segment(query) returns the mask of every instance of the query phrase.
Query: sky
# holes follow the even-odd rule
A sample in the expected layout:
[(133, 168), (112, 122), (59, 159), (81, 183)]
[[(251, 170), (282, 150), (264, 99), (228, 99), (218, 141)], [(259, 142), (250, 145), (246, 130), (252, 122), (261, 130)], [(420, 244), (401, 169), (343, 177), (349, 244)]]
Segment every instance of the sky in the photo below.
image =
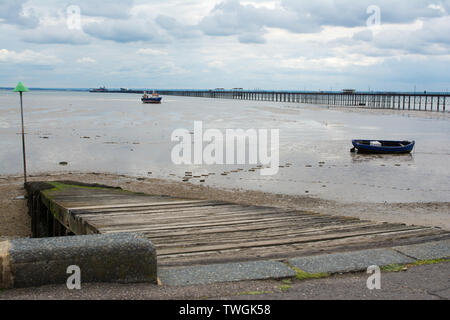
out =
[(230, 88), (289, 90), (339, 90), (350, 87), (358, 90), (421, 91), (425, 90), (444, 92), (450, 90), (450, 0), (423, 1), (419, 0), (258, 0), (250, 1), (228, 0), (45, 0), (0, 0), (0, 86), (11, 87), (21, 80), (29, 87), (70, 88), (88, 88), (104, 86), (111, 88), (185, 88), (193, 89)]

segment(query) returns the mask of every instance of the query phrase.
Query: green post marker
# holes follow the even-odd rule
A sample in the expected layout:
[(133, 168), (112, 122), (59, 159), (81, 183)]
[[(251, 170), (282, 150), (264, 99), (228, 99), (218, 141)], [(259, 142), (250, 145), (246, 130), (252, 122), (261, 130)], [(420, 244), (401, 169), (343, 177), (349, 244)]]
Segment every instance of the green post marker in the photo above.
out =
[(15, 92), (19, 92), (20, 94), (20, 101), (21, 113), (22, 133), (22, 138), (23, 156), (24, 176), (24, 187), (27, 182), (26, 160), (25, 143), (25, 132), (24, 128), (23, 107), (23, 92), (27, 92), (29, 91), (20, 81), (14, 91)]

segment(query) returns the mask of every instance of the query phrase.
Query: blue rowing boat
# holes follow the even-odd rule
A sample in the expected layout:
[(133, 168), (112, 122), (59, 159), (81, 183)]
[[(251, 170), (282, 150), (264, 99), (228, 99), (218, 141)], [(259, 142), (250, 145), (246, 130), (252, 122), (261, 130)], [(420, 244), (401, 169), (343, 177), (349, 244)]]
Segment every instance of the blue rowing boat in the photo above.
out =
[(353, 140), (352, 143), (354, 147), (351, 152), (357, 151), (361, 153), (367, 153), (390, 154), (400, 154), (411, 153), (413, 150), (415, 145), (415, 141), (396, 141), (374, 140)]

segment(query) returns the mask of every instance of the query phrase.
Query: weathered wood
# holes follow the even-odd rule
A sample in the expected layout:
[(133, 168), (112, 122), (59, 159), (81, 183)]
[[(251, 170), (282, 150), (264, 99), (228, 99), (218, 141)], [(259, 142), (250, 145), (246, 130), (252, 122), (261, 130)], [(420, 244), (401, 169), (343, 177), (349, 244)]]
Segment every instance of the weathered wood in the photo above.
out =
[[(224, 202), (175, 198), (164, 196), (150, 196), (113, 189), (97, 188), (88, 189), (71, 185), (67, 187), (42, 191), (38, 199), (30, 199), (29, 203), (34, 229), (39, 236), (54, 236), (69, 233), (78, 234), (140, 232), (153, 241), (157, 249), (159, 263), (165, 265), (173, 265), (214, 262), (237, 261), (266, 257), (284, 257), (328, 250), (343, 251), (353, 248), (364, 248), (413, 243), (427, 239), (446, 237), (450, 238), (450, 234), (439, 229), (423, 227), (413, 227), (400, 224), (379, 223), (351, 218), (332, 216), (287, 209), (235, 204)], [(280, 94), (278, 98), (295, 100), (297, 97)], [(351, 96), (342, 103), (358, 103)], [(380, 106), (384, 103), (380, 100), (373, 102)], [(47, 226), (43, 232), (38, 226)]]
[(411, 234), (399, 236), (395, 234), (391, 234), (377, 237), (371, 236), (356, 237), (311, 243), (303, 243), (296, 245), (281, 245), (270, 247), (247, 248), (242, 250), (226, 250), (189, 254), (179, 254), (159, 256), (159, 264), (166, 266), (178, 266), (190, 264), (203, 264), (265, 259), (283, 259), (302, 256), (357, 250), (372, 248), (390, 247), (393, 243), (401, 245), (420, 243), (448, 239), (448, 235), (440, 234), (420, 232), (420, 234)]
[[(318, 242), (328, 240), (346, 239), (354, 237), (374, 235), (380, 235), (378, 231), (372, 231), (363, 233), (356, 232), (345, 234), (335, 234), (318, 237), (311, 237), (300, 239), (297, 238), (293, 239), (280, 238), (275, 240), (253, 241), (241, 242), (237, 244), (229, 244), (229, 243), (217, 245), (202, 245), (189, 247), (183, 248), (185, 247), (167, 248), (161, 245), (157, 253), (162, 256), (167, 254), (204, 252), (211, 251), (217, 251), (235, 249), (239, 249), (259, 247), (268, 247), (281, 245), (305, 243)], [(386, 234), (394, 233), (397, 234), (415, 231), (418, 229), (406, 229), (390, 231), (384, 231), (381, 235)], [(421, 228), (420, 231), (428, 230)]]
[(147, 203), (143, 202), (144, 203), (128, 204), (118, 204), (110, 205), (98, 206), (94, 206), (76, 207), (68, 208), (68, 210), (91, 210), (100, 209), (121, 208), (128, 208), (143, 207), (158, 206), (170, 204), (184, 204), (199, 203), (203, 202), (201, 200), (197, 200), (197, 201), (167, 202), (163, 203), (159, 203), (151, 202)]
[[(330, 232), (345, 232), (353, 230), (362, 230), (365, 228), (372, 228), (374, 224), (368, 223), (354, 223), (352, 224), (343, 224), (331, 226), (329, 224), (310, 226), (308, 228), (296, 229), (289, 227), (281, 226), (274, 228), (269, 228), (258, 230), (253, 230), (252, 234), (254, 239), (258, 238), (262, 238), (282, 235), (286, 237), (294, 236), (298, 236), (310, 234), (320, 234)], [(248, 240), (248, 232), (232, 230), (227, 232), (207, 233), (198, 233), (195, 239), (195, 243), (212, 239), (214, 242), (218, 233), (220, 235), (220, 239), (228, 240), (232, 241), (240, 239)], [(164, 244), (169, 244), (178, 242), (186, 244), (193, 240), (191, 234), (179, 235), (175, 235), (171, 234), (166, 236), (157, 236), (152, 232), (146, 233), (147, 237), (152, 239), (156, 242), (164, 241)]]

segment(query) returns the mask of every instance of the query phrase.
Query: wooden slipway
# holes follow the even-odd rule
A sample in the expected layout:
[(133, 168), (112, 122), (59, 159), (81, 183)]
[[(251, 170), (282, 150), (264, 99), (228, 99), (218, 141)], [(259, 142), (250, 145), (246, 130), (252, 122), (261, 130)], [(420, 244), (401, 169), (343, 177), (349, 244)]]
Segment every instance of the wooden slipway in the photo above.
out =
[[(144, 234), (156, 245), (159, 265), (169, 266), (264, 259), (278, 259), (322, 253), (326, 253), (378, 247), (387, 247), (450, 238), (450, 233), (436, 228), (372, 222), (353, 218), (331, 216), (285, 209), (235, 204), (224, 202), (186, 199), (162, 196), (153, 196), (128, 192), (118, 189), (102, 187), (83, 186), (67, 183), (30, 183), (27, 187), (29, 194), (29, 206), (33, 221), (33, 233), (37, 236), (42, 235), (42, 229), (47, 230), (47, 236), (71, 233), (80, 235), (98, 233), (139, 232)], [(60, 223), (51, 222), (48, 216), (51, 216)]]

